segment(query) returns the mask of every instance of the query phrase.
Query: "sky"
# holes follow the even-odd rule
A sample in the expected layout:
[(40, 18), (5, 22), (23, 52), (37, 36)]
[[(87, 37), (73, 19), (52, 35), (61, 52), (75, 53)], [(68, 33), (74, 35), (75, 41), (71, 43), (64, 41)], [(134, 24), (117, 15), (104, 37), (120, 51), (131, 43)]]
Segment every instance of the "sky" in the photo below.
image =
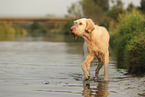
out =
[[(0, 17), (15, 17), (13, 16), (22, 17), (44, 17), (48, 14), (55, 14), (57, 16), (63, 16), (67, 14), (67, 10), (69, 6), (72, 6), (70, 5), (74, 2), (80, 1), (78, 0), (0, 0)], [(140, 0), (121, 0), (124, 2), (124, 6), (127, 7), (127, 6), (131, 1), (134, 5), (139, 6), (140, 6)]]

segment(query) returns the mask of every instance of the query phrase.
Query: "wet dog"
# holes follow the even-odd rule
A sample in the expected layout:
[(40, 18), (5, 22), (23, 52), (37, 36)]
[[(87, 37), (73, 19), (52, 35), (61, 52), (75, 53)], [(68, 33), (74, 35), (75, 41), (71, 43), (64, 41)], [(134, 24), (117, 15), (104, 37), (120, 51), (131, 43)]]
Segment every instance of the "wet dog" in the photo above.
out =
[(108, 69), (109, 57), (109, 53), (108, 49), (109, 45), (109, 34), (107, 30), (103, 27), (96, 25), (94, 23), (91, 19), (81, 18), (83, 19), (79, 19), (75, 21), (74, 22), (74, 27), (73, 25), (70, 29), (71, 33), (74, 37), (75, 39), (79, 36), (82, 36), (85, 40), (84, 47), (87, 47), (89, 53), (88, 54), (86, 59), (83, 63), (82, 66), (84, 77), (85, 79), (89, 79), (90, 75), (90, 64), (91, 62), (94, 58), (95, 55), (98, 59), (99, 64), (96, 69), (95, 71), (95, 75), (98, 76), (99, 74), (100, 69), (102, 68), (103, 64), (105, 65), (104, 70), (104, 80), (108, 81)]

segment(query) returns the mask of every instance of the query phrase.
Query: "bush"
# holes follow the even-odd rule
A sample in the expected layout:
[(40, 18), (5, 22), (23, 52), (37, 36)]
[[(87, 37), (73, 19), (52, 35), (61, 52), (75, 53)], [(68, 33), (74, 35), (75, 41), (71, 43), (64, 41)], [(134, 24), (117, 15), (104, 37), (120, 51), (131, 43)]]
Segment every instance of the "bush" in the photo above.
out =
[(117, 56), (118, 67), (122, 67), (127, 68), (129, 73), (136, 74), (136, 75), (140, 74), (144, 74), (145, 72), (145, 59), (144, 61), (145, 55), (145, 19), (144, 15), (143, 15), (139, 12), (137, 10), (133, 10), (132, 13), (128, 13), (128, 12), (124, 14), (119, 16), (119, 23), (116, 28), (111, 34), (111, 41), (110, 39), (111, 47), (114, 49)]
[(1, 41), (6, 40), (12, 40), (16, 38), (16, 36), (21, 36), (19, 35), (25, 36), (27, 33), (28, 32), (24, 29), (16, 25), (5, 22), (1, 22), (3, 23), (0, 23), (0, 41), (3, 40)]
[(125, 49), (125, 55), (124, 60), (125, 58), (125, 64), (126, 64), (128, 68), (128, 72), (133, 74), (140, 75), (144, 74), (145, 72), (145, 58), (144, 60), (145, 56), (145, 30), (143, 33), (138, 36), (136, 36), (132, 39), (130, 41), (127, 45)]
[[(127, 13), (124, 14), (119, 16), (119, 23), (113, 33), (111, 33), (111, 47), (114, 47), (112, 48), (116, 49), (116, 53), (117, 57), (118, 67), (126, 67), (124, 63), (124, 58), (125, 54), (124, 56), (125, 48), (126, 46), (133, 37), (140, 34), (139, 32), (143, 31), (145, 26), (145, 23), (144, 16), (137, 11), (135, 10), (134, 9), (132, 13), (125, 12)], [(115, 47), (112, 46), (114, 46), (115, 44)]]
[(127, 34), (131, 33), (137, 30), (140, 30), (144, 28), (144, 25), (142, 25), (144, 22), (144, 16), (137, 11), (135, 10), (131, 13), (126, 12), (125, 14), (119, 16), (119, 23), (120, 23), (117, 27), (117, 32), (122, 36), (126, 35)]
[(70, 35), (70, 29), (73, 25), (73, 21), (69, 21), (63, 25), (62, 31), (64, 31), (64, 34), (68, 35), (69, 33)]

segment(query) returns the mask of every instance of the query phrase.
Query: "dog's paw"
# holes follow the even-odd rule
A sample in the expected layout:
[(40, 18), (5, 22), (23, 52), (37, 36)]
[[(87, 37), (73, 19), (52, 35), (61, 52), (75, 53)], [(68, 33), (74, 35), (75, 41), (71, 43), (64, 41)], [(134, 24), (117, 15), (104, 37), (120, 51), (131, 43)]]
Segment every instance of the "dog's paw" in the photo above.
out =
[(90, 79), (90, 76), (86, 77), (84, 77), (83, 80), (86, 81)]
[(85, 81), (90, 79), (90, 75), (84, 75), (83, 78), (84, 82)]
[(89, 80), (90, 78), (90, 73), (88, 72), (83, 72), (83, 80)]

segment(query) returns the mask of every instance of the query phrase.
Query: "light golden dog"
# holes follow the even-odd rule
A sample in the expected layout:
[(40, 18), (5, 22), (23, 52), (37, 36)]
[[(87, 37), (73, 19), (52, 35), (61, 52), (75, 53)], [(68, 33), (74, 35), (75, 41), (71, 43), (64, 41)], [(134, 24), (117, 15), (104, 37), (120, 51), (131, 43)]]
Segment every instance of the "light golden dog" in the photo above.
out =
[(109, 45), (109, 34), (107, 30), (103, 27), (95, 25), (93, 21), (91, 19), (81, 18), (83, 19), (79, 19), (75, 21), (74, 22), (74, 27), (73, 25), (70, 29), (71, 33), (75, 38), (76, 40), (77, 36), (82, 36), (85, 40), (84, 46), (85, 44), (88, 46), (86, 46), (89, 52), (87, 57), (85, 61), (83, 62), (82, 67), (85, 79), (89, 79), (90, 75), (90, 64), (92, 60), (93, 60), (95, 55), (97, 56), (99, 64), (96, 69), (95, 71), (95, 75), (97, 76), (99, 75), (99, 71), (102, 67), (104, 63), (105, 64), (104, 71), (104, 80), (108, 81), (108, 69), (109, 57), (109, 53), (108, 49)]

